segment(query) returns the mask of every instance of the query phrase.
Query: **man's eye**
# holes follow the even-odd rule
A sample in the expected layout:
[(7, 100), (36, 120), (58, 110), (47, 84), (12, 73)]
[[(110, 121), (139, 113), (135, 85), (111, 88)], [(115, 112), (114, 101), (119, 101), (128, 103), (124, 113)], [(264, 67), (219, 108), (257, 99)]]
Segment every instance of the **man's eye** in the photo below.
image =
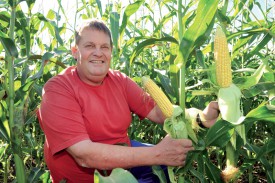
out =
[(89, 48), (90, 47), (94, 47), (94, 45), (86, 45), (85, 47)]

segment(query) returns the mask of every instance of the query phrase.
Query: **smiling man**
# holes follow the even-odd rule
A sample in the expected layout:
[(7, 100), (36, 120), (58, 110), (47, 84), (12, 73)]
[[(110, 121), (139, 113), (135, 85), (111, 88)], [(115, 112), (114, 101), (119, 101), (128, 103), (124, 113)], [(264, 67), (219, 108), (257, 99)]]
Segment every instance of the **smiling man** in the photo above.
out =
[[(132, 118), (132, 113), (134, 113), (142, 119), (147, 118), (156, 123), (163, 123), (164, 119), (163, 115), (158, 107), (149, 95), (142, 90), (139, 86), (123, 73), (110, 69), (110, 65), (112, 50), (112, 41), (110, 31), (102, 21), (94, 19), (83, 23), (75, 34), (75, 46), (72, 47), (72, 55), (77, 61), (76, 66), (69, 67), (46, 83), (43, 89), (41, 106), (39, 112), (39, 119), (41, 127), (45, 134), (46, 139), (44, 147), (45, 159), (47, 165), (50, 171), (53, 183), (57, 183), (64, 179), (68, 183), (90, 183), (94, 181), (93, 174), (95, 169), (104, 170), (111, 170), (118, 167), (127, 169), (135, 167), (141, 167), (141, 171), (132, 172), (140, 182), (157, 182), (158, 180), (150, 168), (145, 171), (144, 166), (158, 165), (181, 166), (185, 164), (185, 159), (189, 151), (193, 150), (192, 143), (189, 139), (173, 139), (167, 136), (160, 142), (156, 145), (147, 147), (133, 147), (136, 143), (130, 140), (127, 134)], [(209, 113), (208, 119), (217, 119), (216, 113)], [(126, 144), (129, 146), (121, 146), (117, 144)]]
[(76, 45), (72, 49), (72, 53), (74, 57), (77, 61), (77, 72), (81, 80), (86, 83), (92, 85), (100, 85), (104, 79), (109, 69), (110, 65), (112, 50), (112, 41), (110, 31), (100, 24), (94, 24), (94, 27), (88, 28), (88, 21), (86, 26), (84, 22), (84, 24), (76, 34)]

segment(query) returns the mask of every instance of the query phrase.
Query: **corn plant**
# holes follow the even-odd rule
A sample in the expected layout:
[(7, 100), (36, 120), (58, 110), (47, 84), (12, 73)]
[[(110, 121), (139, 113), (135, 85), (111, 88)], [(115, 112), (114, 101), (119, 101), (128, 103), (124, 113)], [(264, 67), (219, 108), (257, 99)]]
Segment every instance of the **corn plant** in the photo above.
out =
[[(21, 1), (13, 1), (3, 2), (5, 6), (1, 7), (0, 18), (1, 24), (0, 28), (1, 52), (4, 56), (1, 60), (1, 106), (1, 123), (0, 127), (1, 147), (1, 167), (3, 167), (3, 172), (1, 169), (1, 182), (9, 182), (9, 178), (18, 182), (34, 182), (41, 178), (49, 179), (49, 172), (42, 168), (44, 164), (43, 157), (43, 143), (44, 139), (35, 116), (37, 107), (41, 98), (41, 93), (42, 85), (46, 82), (40, 78), (45, 70), (50, 78), (52, 75), (47, 71), (58, 65), (64, 66), (65, 65), (52, 56), (54, 55), (50, 49), (43, 55), (34, 54), (32, 50), (36, 42), (40, 49), (46, 48), (38, 37), (34, 42), (35, 35), (38, 31), (41, 22), (45, 23), (45, 27), (49, 29), (49, 32), (56, 36), (57, 40), (61, 41), (58, 36), (60, 32), (54, 32), (58, 30), (50, 20), (38, 13), (33, 16), (29, 11), (25, 14), (21, 8)], [(30, 11), (35, 1), (29, 1), (27, 5)], [(59, 49), (54, 50), (60, 53), (62, 49), (60, 45)], [(45, 66), (47, 62), (53, 63), (49, 66)]]
[[(231, 124), (228, 119), (221, 118), (212, 128), (201, 130), (196, 134), (197, 143), (194, 143), (196, 149), (187, 159), (185, 167), (177, 170), (178, 174), (184, 174), (184, 181), (195, 182), (222, 182), (220, 174), (225, 169), (226, 163), (224, 159), (227, 155), (227, 145), (231, 143), (234, 135), (235, 146), (234, 159), (240, 173), (236, 179), (249, 182), (256, 182), (259, 177), (252, 170), (256, 167), (265, 175), (264, 179), (269, 182), (275, 182), (274, 133), (274, 37), (275, 33), (274, 18), (274, 2), (270, 0), (259, 1), (253, 0), (232, 1), (224, 0), (199, 0), (193, 1), (183, 0), (160, 1), (146, 0), (124, 1), (75, 1), (74, 12), (67, 12), (63, 5), (65, 1), (56, 0), (58, 10), (50, 9), (45, 15), (40, 12), (32, 13), (32, 7), (39, 1), (9, 1), (1, 0), (0, 5), (0, 36), (1, 40), (0, 49), (0, 120), (0, 142), (1, 182), (8, 182), (15, 179), (30, 182), (34, 182), (39, 179), (45, 182), (49, 181), (49, 173), (43, 161), (43, 136), (35, 116), (35, 111), (39, 105), (42, 87), (47, 80), (58, 73), (64, 68), (75, 63), (69, 52), (76, 23), (82, 19), (99, 17), (106, 21), (110, 26), (114, 43), (114, 48), (112, 64), (112, 69), (120, 69), (140, 84), (143, 75), (149, 75), (165, 93), (173, 105), (179, 105), (182, 109), (194, 107), (202, 110), (208, 102), (219, 99), (217, 95), (220, 88), (215, 80), (221, 78), (215, 74), (214, 61), (214, 37), (217, 27), (221, 26), (226, 36), (231, 63), (232, 81), (240, 90), (241, 96), (239, 101), (243, 118), (242, 125), (245, 132), (236, 129), (236, 124)], [(160, 125), (154, 125), (146, 119), (142, 122), (134, 115), (133, 122), (129, 130), (129, 136), (138, 140), (155, 144), (164, 136), (165, 132)], [(27, 11), (23, 11), (21, 7), (24, 2), (27, 6)], [(68, 13), (75, 15), (71, 21)], [(20, 171), (11, 171), (16, 166)]]

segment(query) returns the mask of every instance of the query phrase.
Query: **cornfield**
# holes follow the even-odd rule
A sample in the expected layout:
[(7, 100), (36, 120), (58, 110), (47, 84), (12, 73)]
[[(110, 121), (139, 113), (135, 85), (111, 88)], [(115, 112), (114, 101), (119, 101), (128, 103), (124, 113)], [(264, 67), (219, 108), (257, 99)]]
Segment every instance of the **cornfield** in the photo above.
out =
[[(185, 166), (177, 170), (178, 174), (183, 176), (177, 182), (225, 182), (229, 181), (244, 182), (275, 182), (275, 24), (275, 0), (166, 0), (165, 1), (141, 0), (118, 1), (80, 0), (71, 1), (51, 0), (56, 4), (56, 8), (45, 11), (38, 11), (33, 8), (38, 7), (43, 10), (47, 5), (48, 1), (28, 0), (0, 0), (0, 154), (0, 182), (29, 182), (51, 182), (49, 172), (43, 158), (44, 135), (39, 125), (36, 113), (41, 101), (42, 88), (47, 81), (67, 67), (76, 64), (70, 51), (74, 38), (74, 30), (80, 21), (89, 18), (99, 18), (105, 21), (111, 30), (114, 45), (111, 65), (112, 69), (117, 69), (125, 73), (140, 85), (143, 76), (148, 76), (162, 89), (173, 105), (179, 105), (182, 109), (189, 108), (203, 109), (209, 102), (218, 100), (220, 88), (216, 80), (224, 74), (216, 71), (214, 48), (215, 35), (219, 27), (224, 32), (229, 52), (232, 76), (232, 82), (241, 92), (240, 104), (241, 120), (236, 123), (220, 118), (215, 125), (208, 129), (203, 129), (196, 133), (195, 151), (191, 153)], [(141, 121), (133, 114), (133, 121), (129, 131), (130, 138), (149, 143), (155, 144), (161, 140), (166, 133), (161, 125), (152, 123), (147, 119)], [(235, 178), (224, 179), (221, 175), (226, 168), (228, 154), (233, 154), (234, 164), (238, 169)], [(74, 3), (68, 11), (65, 6)], [(231, 144), (229, 153), (227, 144)]]

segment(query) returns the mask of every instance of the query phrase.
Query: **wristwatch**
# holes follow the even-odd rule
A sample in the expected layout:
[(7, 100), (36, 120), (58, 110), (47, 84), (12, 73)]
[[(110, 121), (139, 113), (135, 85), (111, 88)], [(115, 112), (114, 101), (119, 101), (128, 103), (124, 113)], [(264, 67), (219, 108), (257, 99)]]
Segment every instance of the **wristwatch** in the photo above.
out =
[(204, 126), (200, 117), (199, 113), (198, 112), (196, 119), (197, 124), (202, 128), (205, 128), (205, 126)]

